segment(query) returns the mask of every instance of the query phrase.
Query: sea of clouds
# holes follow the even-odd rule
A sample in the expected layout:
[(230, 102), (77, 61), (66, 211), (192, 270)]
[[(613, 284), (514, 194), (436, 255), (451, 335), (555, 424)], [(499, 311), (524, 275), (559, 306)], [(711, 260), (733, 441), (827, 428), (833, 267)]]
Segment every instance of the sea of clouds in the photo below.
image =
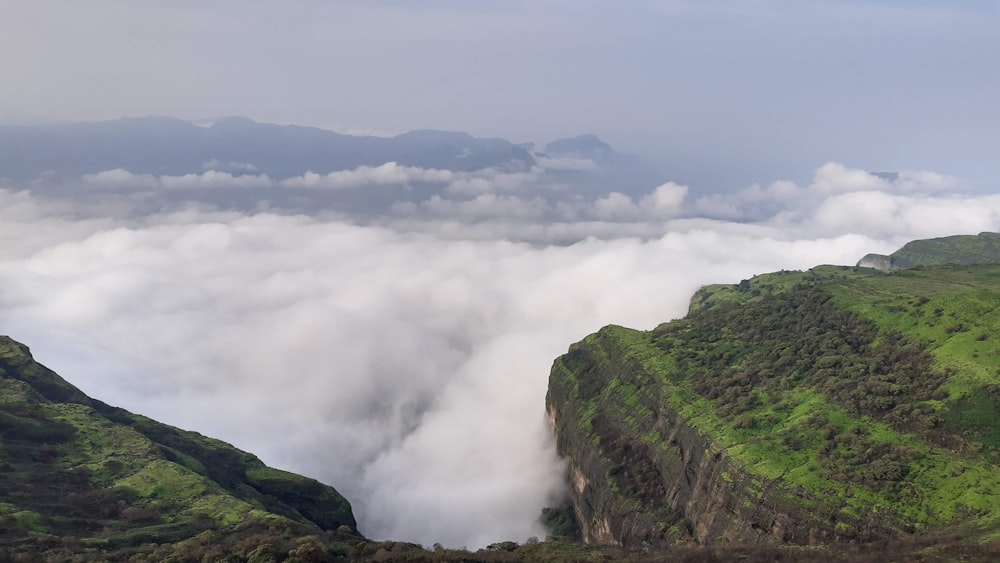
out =
[[(959, 180), (928, 172), (876, 175), (832, 162), (820, 167), (807, 185), (777, 182), (723, 194), (700, 194), (669, 181), (638, 196), (613, 191), (586, 197), (549, 178), (565, 170), (587, 170), (589, 163), (545, 161), (528, 171), (462, 173), (387, 165), (276, 180), (255, 173), (251, 163), (215, 163), (187, 176), (154, 176), (111, 170), (85, 176), (77, 183), (84, 199), (45, 194), (35, 186), (4, 185), (0, 191), (0, 331), (30, 345), (36, 357), (92, 396), (166, 422), (227, 440), (279, 467), (311, 475), (335, 486), (352, 501), (362, 532), (369, 536), (473, 548), (501, 540), (545, 536), (537, 521), (540, 510), (563, 495), (563, 471), (543, 416), (549, 366), (571, 343), (609, 323), (647, 329), (685, 313), (690, 295), (702, 284), (734, 282), (759, 273), (828, 263), (852, 265), (867, 252), (890, 252), (909, 239), (1000, 229), (1000, 196), (970, 194)], [(295, 213), (265, 205), (250, 209), (173, 198), (167, 206), (148, 203), (163, 191), (260, 190), (341, 191), (376, 187), (399, 191), (400, 198), (360, 217), (329, 206)], [(435, 185), (425, 198), (413, 187)]]

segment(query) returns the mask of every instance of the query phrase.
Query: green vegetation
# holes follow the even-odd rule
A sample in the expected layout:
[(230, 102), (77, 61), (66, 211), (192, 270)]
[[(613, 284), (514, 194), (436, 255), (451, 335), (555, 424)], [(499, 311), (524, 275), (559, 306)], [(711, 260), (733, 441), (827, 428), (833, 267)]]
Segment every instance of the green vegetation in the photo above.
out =
[(47, 560), (71, 553), (85, 559), (123, 559), (130, 556), (204, 550), (206, 538), (246, 551), (259, 545), (329, 532), (341, 540), (360, 540), (349, 503), (332, 488), (311, 479), (267, 467), (254, 456), (219, 441), (171, 427), (91, 399), (51, 371), (33, 360), (26, 346), (0, 336), (0, 559), (15, 553), (45, 554)]
[(927, 266), (994, 264), (1000, 263), (1000, 233), (983, 232), (978, 235), (960, 235), (931, 239), (912, 241), (890, 255), (869, 254), (862, 258), (858, 265), (889, 271)]
[(893, 267), (900, 268), (911, 268), (919, 266), (991, 264), (1000, 263), (1000, 233), (983, 232), (978, 235), (959, 235), (932, 239), (912, 241), (890, 255)]
[(694, 295), (689, 316), (645, 332), (610, 326), (574, 345), (553, 367), (547, 404), (555, 418), (559, 448), (588, 484), (573, 500), (586, 521), (608, 523), (617, 542), (667, 545), (681, 541), (793, 542), (872, 541), (933, 529), (986, 530), (995, 539), (1000, 529), (1000, 337), (994, 337), (1000, 321), (1000, 265), (912, 269), (889, 274), (866, 268), (819, 267), (806, 272), (777, 272), (730, 285), (707, 286)]

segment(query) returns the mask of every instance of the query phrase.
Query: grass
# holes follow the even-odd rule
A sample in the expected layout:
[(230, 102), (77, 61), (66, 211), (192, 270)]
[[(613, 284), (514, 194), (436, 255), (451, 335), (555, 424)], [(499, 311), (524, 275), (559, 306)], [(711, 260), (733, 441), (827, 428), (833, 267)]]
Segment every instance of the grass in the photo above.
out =
[(936, 268), (925, 268), (898, 272), (879, 280), (877, 284), (865, 280), (858, 284), (839, 286), (834, 289), (838, 302), (844, 307), (872, 320), (885, 330), (898, 331), (917, 341), (927, 343), (939, 369), (947, 370), (952, 374), (943, 387), (948, 400), (932, 403), (955, 433), (971, 435), (988, 448), (1000, 449), (1000, 410), (996, 390), (1000, 385), (1000, 337), (997, 332), (1000, 327), (1000, 265)]
[(112, 424), (98, 414), (90, 407), (76, 404), (56, 403), (45, 405), (44, 409), (51, 420), (70, 425), (75, 431), (72, 441), (63, 448), (62, 462), (68, 465), (85, 468), (91, 472), (93, 483), (98, 486), (109, 486), (121, 476), (133, 474), (145, 468), (153, 460), (159, 457), (159, 452), (152, 442), (132, 429)]
[(200, 475), (194, 473), (180, 465), (164, 460), (156, 460), (144, 465), (141, 470), (116, 482), (116, 486), (123, 487), (133, 492), (141, 498), (181, 501), (186, 501), (210, 492), (218, 493), (222, 491), (220, 487)]
[(894, 267), (911, 268), (915, 266), (989, 264), (1000, 263), (1000, 234), (987, 232), (976, 235), (959, 235), (932, 239), (913, 241), (891, 255)]

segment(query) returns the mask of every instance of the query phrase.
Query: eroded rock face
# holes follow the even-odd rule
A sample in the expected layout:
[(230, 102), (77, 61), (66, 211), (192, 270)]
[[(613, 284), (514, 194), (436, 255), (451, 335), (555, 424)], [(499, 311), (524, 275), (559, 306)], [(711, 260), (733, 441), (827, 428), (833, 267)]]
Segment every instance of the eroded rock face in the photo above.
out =
[(628, 344), (644, 334), (619, 327), (608, 327), (575, 345), (554, 363), (547, 400), (548, 415), (555, 431), (559, 453), (568, 458), (572, 501), (586, 543), (614, 544), (632, 548), (646, 547), (661, 548), (680, 542), (716, 543), (721, 542), (814, 544), (851, 539), (867, 541), (895, 535), (891, 517), (880, 522), (870, 515), (848, 520), (838, 502), (830, 502), (783, 483), (781, 479), (768, 479), (747, 470), (670, 406), (669, 387), (635, 359), (641, 352)]
[(890, 256), (871, 253), (864, 256), (857, 264), (858, 267), (865, 267), (887, 272), (893, 269), (892, 259)]

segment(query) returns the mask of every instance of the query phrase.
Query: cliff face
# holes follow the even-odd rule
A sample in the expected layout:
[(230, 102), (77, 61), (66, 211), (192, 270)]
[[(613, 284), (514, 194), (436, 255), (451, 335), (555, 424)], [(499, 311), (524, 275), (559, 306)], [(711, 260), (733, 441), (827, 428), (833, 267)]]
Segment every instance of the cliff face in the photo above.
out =
[(308, 478), (267, 467), (253, 455), (197, 433), (180, 430), (94, 400), (33, 359), (27, 347), (6, 337), (0, 337), (0, 559), (6, 547), (15, 551), (54, 554), (52, 550), (61, 545), (71, 552), (88, 553), (99, 559), (115, 558), (131, 549), (164, 543), (172, 550), (185, 541), (220, 542), (223, 535), (236, 542), (239, 538), (318, 534), (333, 529), (353, 537), (356, 525), (350, 505), (335, 489)]
[(698, 413), (683, 413), (672, 405), (681, 397), (672, 396), (655, 367), (638, 359), (648, 350), (644, 333), (611, 326), (577, 344), (554, 365), (547, 402), (549, 419), (556, 435), (559, 454), (568, 457), (572, 500), (586, 542), (662, 549), (680, 541), (753, 543), (762, 542), (811, 544), (851, 538), (868, 541), (895, 534), (892, 520), (859, 519), (847, 512), (839, 513), (839, 503), (826, 505), (821, 498), (776, 479), (752, 473), (728, 454), (723, 444), (714, 442), (688, 418)]
[[(553, 365), (546, 405), (560, 454), (568, 458), (572, 501), (586, 540), (591, 543), (662, 547), (681, 541), (817, 544), (838, 541), (871, 541), (951, 524), (1000, 524), (1000, 478), (997, 473), (998, 403), (994, 398), (973, 408), (974, 396), (998, 397), (1000, 381), (988, 355), (1000, 352), (989, 330), (999, 320), (1000, 294), (993, 280), (1000, 268), (937, 269), (885, 275), (869, 269), (829, 268), (765, 275), (734, 286), (711, 286), (696, 294), (689, 317), (644, 332), (610, 326), (574, 345)], [(967, 359), (961, 370), (951, 367), (956, 349)]]
[(871, 268), (886, 272), (891, 271), (894, 267), (892, 257), (887, 255), (875, 254), (867, 254), (858, 261), (857, 266), (860, 267)]

